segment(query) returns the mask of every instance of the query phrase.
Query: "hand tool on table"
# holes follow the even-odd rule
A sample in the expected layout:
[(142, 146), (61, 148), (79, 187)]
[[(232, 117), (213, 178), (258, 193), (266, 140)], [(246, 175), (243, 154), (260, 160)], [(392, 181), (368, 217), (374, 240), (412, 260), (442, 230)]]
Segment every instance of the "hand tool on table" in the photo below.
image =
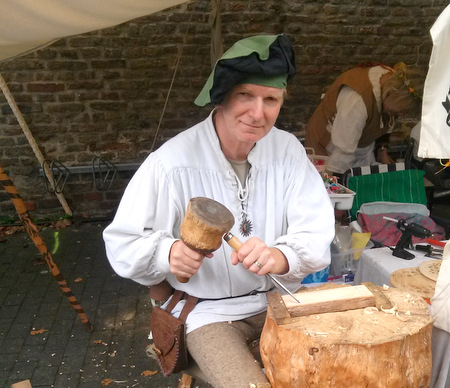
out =
[(442, 259), (443, 251), (443, 249), (435, 248), (431, 245), (430, 244), (426, 245), (422, 245), (416, 244), (413, 248), (418, 251), (425, 252), (425, 256), (427, 257), (431, 257), (435, 258)]
[(393, 250), (393, 256), (408, 260), (414, 259), (415, 255), (411, 253), (406, 251), (405, 248), (409, 248), (412, 249), (412, 236), (420, 238), (428, 238), (432, 236), (432, 232), (428, 229), (418, 224), (414, 223), (406, 223), (405, 219), (398, 220), (390, 217), (383, 216), (383, 219), (397, 223), (397, 227), (402, 233), (402, 234), (396, 246)]
[[(241, 246), (242, 246), (242, 242), (230, 232), (227, 232), (223, 237), (223, 238), (231, 247), (237, 251), (238, 251)], [(301, 303), (295, 296), (292, 292), (287, 289), (282, 283), (271, 274), (267, 273), (266, 275), (277, 285), (280, 287), (294, 299), (297, 303)]]

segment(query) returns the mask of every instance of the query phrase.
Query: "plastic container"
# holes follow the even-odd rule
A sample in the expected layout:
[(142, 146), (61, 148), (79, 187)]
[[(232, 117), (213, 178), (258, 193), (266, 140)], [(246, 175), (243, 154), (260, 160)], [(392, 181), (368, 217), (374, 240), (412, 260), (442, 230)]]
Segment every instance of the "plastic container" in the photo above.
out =
[(329, 196), (332, 203), (335, 209), (340, 210), (350, 210), (352, 207), (354, 198), (356, 193), (353, 191), (337, 183), (335, 185), (339, 187), (341, 191), (345, 191), (342, 193), (330, 193)]
[(316, 155), (314, 149), (309, 147), (305, 147), (306, 152), (308, 157), (313, 164), (315, 166), (319, 173), (322, 173), (326, 168), (326, 164), (328, 157), (329, 156), (321, 155)]
[(350, 249), (340, 252), (332, 243), (331, 248), (331, 255), (330, 276), (343, 276), (346, 281), (353, 281), (354, 276), (358, 268), (359, 260), (361, 254), (364, 250), (372, 248), (375, 245), (370, 241), (364, 248), (356, 249)]

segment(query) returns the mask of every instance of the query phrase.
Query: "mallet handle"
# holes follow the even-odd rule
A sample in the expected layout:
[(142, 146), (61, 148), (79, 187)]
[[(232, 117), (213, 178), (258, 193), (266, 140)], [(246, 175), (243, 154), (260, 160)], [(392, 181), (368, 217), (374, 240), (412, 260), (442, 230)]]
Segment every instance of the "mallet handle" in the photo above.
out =
[(238, 238), (230, 233), (228, 233), (224, 235), (224, 240), (236, 251), (238, 251), (243, 244), (242, 243)]
[[(225, 242), (226, 241), (234, 250), (238, 251), (242, 245), (242, 242), (236, 237), (230, 233), (228, 233), (224, 235)], [(187, 283), (189, 280), (189, 278), (179, 277), (177, 275), (177, 280), (181, 283)]]
[(181, 283), (187, 283), (189, 280), (189, 278), (185, 277), (181, 277), (177, 276), (177, 280)]

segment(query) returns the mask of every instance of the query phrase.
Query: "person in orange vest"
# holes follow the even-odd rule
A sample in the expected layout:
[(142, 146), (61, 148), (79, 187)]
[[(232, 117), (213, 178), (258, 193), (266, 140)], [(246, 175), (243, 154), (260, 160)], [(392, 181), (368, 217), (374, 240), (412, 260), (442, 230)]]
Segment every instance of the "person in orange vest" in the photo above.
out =
[[(406, 115), (420, 116), (424, 78), (417, 69), (411, 69), (402, 62), (392, 67), (381, 64), (363, 64), (346, 71), (339, 76), (329, 88), (307, 124), (305, 142), (306, 146), (314, 149), (315, 154), (328, 156), (325, 169), (328, 174), (339, 176), (352, 167), (372, 165), (377, 163), (374, 150), (376, 140), (393, 130), (397, 118)], [(383, 153), (379, 162), (386, 163), (390, 162), (387, 153)]]

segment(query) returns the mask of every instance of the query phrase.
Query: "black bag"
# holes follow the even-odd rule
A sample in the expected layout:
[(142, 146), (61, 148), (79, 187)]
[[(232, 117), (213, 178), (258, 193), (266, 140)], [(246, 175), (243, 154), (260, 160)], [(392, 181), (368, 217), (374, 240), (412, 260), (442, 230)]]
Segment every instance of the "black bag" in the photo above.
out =
[[(177, 373), (185, 369), (188, 364), (188, 354), (186, 346), (186, 332), (185, 323), (187, 316), (197, 303), (198, 299), (176, 289), (173, 295), (166, 310), (164, 310), (159, 307), (154, 307), (151, 316), (151, 328), (154, 344), (153, 349), (156, 353), (161, 370), (166, 377), (173, 373)], [(170, 313), (175, 306), (185, 296), (186, 302), (178, 318), (176, 318)]]

